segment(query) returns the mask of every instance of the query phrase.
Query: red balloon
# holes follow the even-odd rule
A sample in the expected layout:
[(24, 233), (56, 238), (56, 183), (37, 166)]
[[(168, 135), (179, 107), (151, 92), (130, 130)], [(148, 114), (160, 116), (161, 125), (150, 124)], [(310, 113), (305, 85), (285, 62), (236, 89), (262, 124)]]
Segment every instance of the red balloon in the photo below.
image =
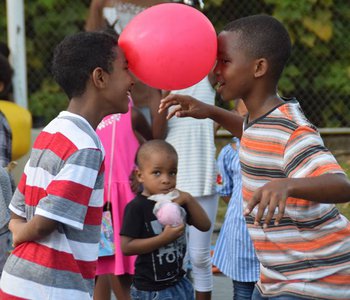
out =
[(136, 16), (130, 21), (121, 34), (119, 40), (119, 45), (123, 50), (128, 61), (130, 70), (142, 81), (148, 85), (159, 89), (168, 90), (174, 90), (186, 88), (195, 84), (201, 80), (207, 75), (214, 65), (216, 60), (217, 46), (217, 37), (214, 27), (206, 16), (195, 8), (183, 4), (173, 3), (166, 3), (153, 6), (145, 10)]

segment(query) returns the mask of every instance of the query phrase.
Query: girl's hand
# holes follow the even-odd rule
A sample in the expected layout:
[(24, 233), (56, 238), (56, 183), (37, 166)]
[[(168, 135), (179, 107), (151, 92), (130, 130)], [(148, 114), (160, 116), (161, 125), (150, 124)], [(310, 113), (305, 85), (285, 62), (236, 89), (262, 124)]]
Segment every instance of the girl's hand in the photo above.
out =
[(264, 213), (267, 209), (267, 214), (263, 226), (265, 228), (267, 228), (271, 221), (274, 215), (276, 208), (278, 208), (278, 212), (275, 220), (274, 225), (278, 225), (283, 216), (285, 211), (286, 201), (289, 196), (288, 189), (288, 179), (282, 179), (278, 180), (275, 180), (268, 183), (256, 190), (251, 201), (250, 200), (244, 212), (245, 216), (250, 214), (254, 207), (258, 205), (258, 211), (256, 215), (254, 225), (259, 226)]

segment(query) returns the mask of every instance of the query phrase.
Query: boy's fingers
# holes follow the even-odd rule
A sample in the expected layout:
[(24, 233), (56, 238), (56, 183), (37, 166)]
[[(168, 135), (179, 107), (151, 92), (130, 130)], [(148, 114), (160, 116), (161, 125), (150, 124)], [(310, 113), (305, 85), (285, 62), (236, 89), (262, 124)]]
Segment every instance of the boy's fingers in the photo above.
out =
[(268, 212), (265, 218), (264, 224), (263, 227), (266, 228), (267, 228), (271, 221), (271, 220), (273, 217), (275, 209), (275, 206), (270, 204), (268, 208)]
[(257, 191), (253, 196), (253, 197), (248, 203), (244, 211), (244, 216), (245, 216), (249, 215), (254, 208), (260, 201), (260, 193)]
[(275, 220), (275, 223), (274, 223), (276, 226), (279, 225), (279, 224), (281, 220), (284, 215), (285, 211), (285, 202), (281, 203), (280, 202), (279, 209), (279, 210)]
[(264, 212), (266, 208), (266, 205), (261, 202), (259, 204), (257, 213), (255, 218), (254, 225), (256, 226), (260, 226), (261, 220), (263, 216)]

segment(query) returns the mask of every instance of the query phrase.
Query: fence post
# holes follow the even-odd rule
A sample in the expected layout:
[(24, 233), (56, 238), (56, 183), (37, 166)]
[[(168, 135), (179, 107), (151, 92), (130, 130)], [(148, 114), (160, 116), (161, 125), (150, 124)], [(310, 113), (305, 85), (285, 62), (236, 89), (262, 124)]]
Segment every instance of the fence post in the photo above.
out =
[(15, 102), (20, 105), (26, 108), (28, 107), (27, 102), (27, 79), (26, 75), (27, 71), (26, 64), (25, 31), (24, 18), (24, 0), (7, 0), (6, 3), (7, 10), (8, 38), (8, 45), (10, 49), (11, 53), (11, 62), (14, 69), (13, 85), (14, 97)]

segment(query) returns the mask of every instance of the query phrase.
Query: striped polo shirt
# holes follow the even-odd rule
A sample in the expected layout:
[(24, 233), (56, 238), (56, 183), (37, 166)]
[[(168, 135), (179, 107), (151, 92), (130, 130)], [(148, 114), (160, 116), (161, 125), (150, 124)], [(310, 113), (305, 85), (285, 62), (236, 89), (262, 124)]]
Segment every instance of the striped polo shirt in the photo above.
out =
[(15, 248), (5, 265), (0, 284), (0, 299), (92, 299), (100, 233), (103, 198), (103, 168), (104, 150), (94, 130), (84, 118), (68, 112), (63, 112), (42, 130), (34, 144), (31, 155), (10, 205), (10, 209), (16, 214), (30, 221), (36, 214), (58, 222), (58, 228), (46, 237), (36, 241), (23, 243)]
[[(267, 230), (253, 224), (254, 218), (257, 212), (257, 206), (246, 219), (256, 252), (261, 264), (261, 276), (257, 286), (264, 296), (276, 296), (282, 293), (287, 293), (314, 299), (350, 299), (350, 222), (340, 214), (335, 205), (308, 201), (303, 199), (287, 198), (285, 214), (278, 227), (273, 225), (273, 220)], [(255, 191), (260, 187), (271, 181), (282, 178), (303, 178), (317, 176), (327, 173), (344, 173), (335, 158), (325, 147), (319, 134), (315, 128), (305, 117), (297, 101), (292, 99), (274, 109), (253, 122), (244, 124), (244, 131), (241, 141), (240, 156), (243, 179), (243, 197), (245, 204), (251, 199)]]

